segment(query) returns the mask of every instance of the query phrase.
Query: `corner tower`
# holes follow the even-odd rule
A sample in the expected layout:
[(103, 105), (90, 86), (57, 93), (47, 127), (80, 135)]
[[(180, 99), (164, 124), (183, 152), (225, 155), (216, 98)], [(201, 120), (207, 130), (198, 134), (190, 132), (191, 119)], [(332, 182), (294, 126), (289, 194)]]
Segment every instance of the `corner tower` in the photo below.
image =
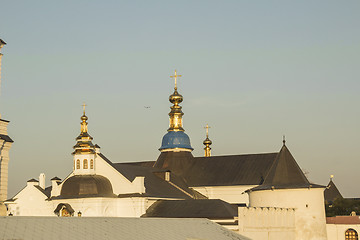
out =
[(175, 82), (174, 93), (169, 96), (169, 101), (174, 105), (170, 107), (171, 110), (169, 114), (170, 120), (168, 132), (164, 136), (162, 140), (162, 144), (159, 150), (162, 152), (190, 152), (194, 149), (191, 146), (189, 137), (184, 131), (182, 120), (182, 116), (185, 114), (182, 112), (182, 108), (179, 104), (183, 101), (183, 96), (178, 93), (177, 88), (177, 78), (182, 76), (177, 74), (176, 69), (174, 76), (169, 77), (174, 78)]
[(75, 151), (72, 153), (74, 157), (74, 174), (77, 175), (95, 174), (95, 161), (96, 153), (95, 146), (92, 142), (93, 138), (89, 135), (88, 130), (88, 124), (87, 122), (88, 118), (85, 113), (85, 103), (83, 106), (83, 114), (80, 119), (82, 120), (81, 125), (81, 130), (80, 135), (76, 138), (77, 144), (73, 147)]

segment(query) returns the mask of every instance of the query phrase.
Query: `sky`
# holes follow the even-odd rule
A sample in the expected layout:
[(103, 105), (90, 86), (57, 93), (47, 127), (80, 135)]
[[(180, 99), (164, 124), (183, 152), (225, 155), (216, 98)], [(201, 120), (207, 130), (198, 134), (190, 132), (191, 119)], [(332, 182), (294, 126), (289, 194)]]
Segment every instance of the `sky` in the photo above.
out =
[(194, 156), (204, 155), (205, 124), (209, 124), (213, 155), (225, 155), (270, 152), (279, 152), (284, 134), (290, 151), (311, 182), (326, 185), (331, 174), (344, 197), (360, 197), (360, 153), (359, 149), (360, 121), (360, 30), (360, 1), (324, 1), (241, 1), (97, 1), (91, 0), (65, 1), (1, 1), (0, 36), (7, 44), (3, 49), (1, 81), (0, 110), (2, 118), (10, 121), (8, 132), (14, 141), (10, 152), (9, 173), (9, 198), (21, 190), (29, 179), (38, 177), (40, 173), (46, 173), (48, 186), (52, 177), (57, 176), (63, 179), (73, 170), (72, 148), (79, 133), (82, 104), (86, 103), (89, 131), (105, 156), (114, 162), (127, 162), (157, 159), (162, 138), (168, 128), (169, 96), (173, 92), (174, 82), (170, 77), (176, 69), (182, 76), (178, 81), (178, 90), (183, 96), (184, 128), (191, 140)]

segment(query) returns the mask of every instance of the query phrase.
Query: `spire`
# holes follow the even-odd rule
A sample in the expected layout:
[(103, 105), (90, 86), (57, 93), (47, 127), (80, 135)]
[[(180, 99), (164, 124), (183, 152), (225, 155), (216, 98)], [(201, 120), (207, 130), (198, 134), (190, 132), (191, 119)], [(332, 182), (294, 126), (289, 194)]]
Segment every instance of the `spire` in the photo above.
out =
[(211, 155), (211, 150), (210, 146), (212, 143), (212, 142), (209, 138), (209, 134), (208, 132), (210, 131), (208, 131), (210, 127), (209, 127), (207, 123), (206, 127), (204, 127), (206, 130), (206, 138), (203, 142), (203, 143), (205, 146), (204, 151), (205, 149), (205, 157), (210, 157)]
[(88, 118), (85, 114), (85, 109), (86, 105), (84, 103), (83, 106), (83, 114), (80, 119), (82, 120), (81, 125), (81, 129), (80, 134), (76, 139), (77, 142), (75, 146), (73, 148), (76, 150), (72, 153), (75, 154), (82, 154), (95, 153), (95, 147), (92, 142), (93, 138), (88, 134), (88, 124), (87, 122)]
[(182, 108), (179, 104), (183, 101), (183, 97), (178, 93), (177, 88), (177, 78), (182, 76), (177, 74), (177, 72), (175, 69), (175, 74), (169, 78), (175, 78), (175, 85), (173, 94), (169, 96), (169, 101), (174, 105), (170, 107), (171, 110), (169, 114), (169, 124), (168, 133), (165, 134), (162, 140), (162, 144), (159, 150), (162, 152), (171, 151), (177, 152), (182, 151), (186, 151), (190, 152), (194, 149), (191, 146), (189, 137), (184, 131), (182, 123), (182, 116), (185, 114), (182, 112)]
[(169, 101), (174, 105), (170, 107), (171, 110), (169, 114), (170, 118), (170, 122), (168, 131), (185, 131), (182, 126), (182, 116), (185, 114), (182, 112), (182, 108), (179, 104), (183, 101), (183, 96), (178, 93), (177, 88), (177, 78), (183, 76), (181, 75), (177, 75), (177, 71), (175, 69), (175, 73), (174, 76), (170, 76), (170, 78), (174, 78), (175, 79), (175, 83), (174, 92), (173, 94), (169, 96)]

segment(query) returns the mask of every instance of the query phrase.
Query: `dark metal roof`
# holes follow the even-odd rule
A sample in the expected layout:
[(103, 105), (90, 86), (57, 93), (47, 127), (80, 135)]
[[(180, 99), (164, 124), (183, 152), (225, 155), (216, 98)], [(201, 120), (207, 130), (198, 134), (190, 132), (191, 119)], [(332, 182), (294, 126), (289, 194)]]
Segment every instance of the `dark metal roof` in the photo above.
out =
[(50, 180), (54, 180), (61, 181), (61, 179), (56, 176), (54, 177)]
[(86, 197), (88, 196), (95, 197), (93, 196), (110, 197), (114, 197), (112, 186), (110, 182), (106, 177), (99, 175), (76, 175), (69, 178), (63, 183), (61, 191), (60, 198)]
[(193, 187), (198, 186), (219, 186), (242, 185), (258, 185), (262, 183), (278, 153), (247, 154), (243, 155), (214, 156), (210, 157), (193, 157), (191, 153), (187, 152), (163, 152), (160, 155), (155, 165), (162, 168), (167, 169), (183, 178), (189, 186)]
[(0, 43), (6, 45), (6, 42), (5, 42), (1, 39), (0, 38)]
[(0, 134), (0, 139), (4, 140), (6, 142), (12, 142), (10, 143), (15, 142), (7, 135)]
[(28, 180), (27, 182), (39, 182), (39, 181), (33, 178), (33, 179)]
[(35, 187), (45, 195), (49, 198), (50, 196), (51, 198), (51, 194), (52, 186), (48, 187), (47, 187), (44, 189), (37, 185)]
[(336, 186), (332, 180), (330, 180), (330, 181), (326, 188), (324, 192), (324, 198), (328, 203), (332, 202), (336, 199), (342, 199), (343, 197)]
[(220, 219), (234, 219), (238, 214), (238, 207), (218, 199), (203, 199), (195, 200), (159, 200), (152, 205), (147, 209), (146, 213), (140, 217), (154, 217), (177, 218), (197, 218)]
[(263, 184), (250, 190), (252, 191), (259, 190), (276, 189), (282, 189), (305, 188), (313, 188), (324, 187), (319, 185), (313, 184), (310, 183), (296, 162), (294, 158), (288, 149), (285, 144), (284, 144), (279, 152), (276, 157), (269, 171), (264, 180)]

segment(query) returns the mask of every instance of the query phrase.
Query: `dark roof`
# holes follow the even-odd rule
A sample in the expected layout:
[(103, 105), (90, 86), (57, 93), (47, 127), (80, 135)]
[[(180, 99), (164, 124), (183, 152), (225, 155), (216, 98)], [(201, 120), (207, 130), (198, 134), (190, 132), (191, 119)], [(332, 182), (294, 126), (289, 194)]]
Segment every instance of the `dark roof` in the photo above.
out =
[(7, 135), (0, 134), (0, 139), (4, 140), (6, 142), (12, 142), (10, 143), (15, 142)]
[(330, 180), (330, 181), (326, 188), (324, 192), (324, 198), (328, 203), (332, 202), (336, 199), (341, 199), (343, 198), (341, 194), (336, 186), (332, 180)]
[(51, 194), (52, 186), (47, 187), (44, 189), (37, 185), (35, 187), (39, 190), (45, 195), (49, 198), (50, 196), (51, 198)]
[(304, 188), (313, 187), (313, 188), (320, 187), (324, 187), (319, 185), (313, 184), (310, 183), (296, 162), (294, 158), (288, 149), (285, 144), (284, 144), (279, 152), (276, 157), (269, 171), (264, 180), (263, 184), (259, 186), (252, 189), (250, 191), (260, 190), (275, 189)]
[(0, 38), (0, 43), (6, 45), (6, 42), (5, 42), (1, 39)]
[(243, 155), (214, 156), (210, 157), (193, 157), (191, 153), (187, 152), (162, 152), (159, 157), (155, 165), (162, 168), (171, 170), (170, 171), (182, 177), (190, 187), (199, 186), (218, 186), (241, 185), (258, 185), (262, 183), (278, 153), (247, 154)]
[(236, 205), (232, 205), (228, 203), (218, 199), (202, 199), (196, 200), (190, 199), (192, 200), (159, 200), (149, 207), (146, 212), (142, 217), (153, 217), (176, 218), (197, 218), (220, 219), (234, 219), (238, 214), (238, 209)]
[(161, 169), (143, 166), (137, 164), (125, 163), (113, 163), (109, 160), (102, 154), (98, 154), (102, 158), (119, 172), (131, 182), (138, 176), (144, 176), (145, 192), (144, 196), (155, 197), (170, 198), (174, 198), (185, 199), (202, 197), (199, 193), (189, 188), (181, 178), (171, 173), (170, 182), (164, 180), (158, 173)]
[(74, 209), (72, 208), (70, 204), (66, 203), (60, 203), (54, 211), (55, 214), (58, 214), (62, 207), (65, 206), (65, 207), (71, 214), (74, 213)]
[(61, 179), (56, 176), (51, 179), (53, 181), (54, 180), (58, 180), (56, 181), (60, 180), (61, 182)]
[(33, 178), (33, 179), (28, 180), (27, 182), (39, 182), (39, 181)]
[(126, 162), (129, 164), (142, 166), (149, 167), (153, 167), (156, 161), (144, 161), (142, 162)]
[(61, 193), (59, 197), (60, 198), (86, 197), (88, 196), (95, 197), (93, 196), (110, 197), (114, 197), (112, 186), (110, 182), (106, 177), (99, 175), (76, 175), (67, 179), (63, 184), (61, 189)]

